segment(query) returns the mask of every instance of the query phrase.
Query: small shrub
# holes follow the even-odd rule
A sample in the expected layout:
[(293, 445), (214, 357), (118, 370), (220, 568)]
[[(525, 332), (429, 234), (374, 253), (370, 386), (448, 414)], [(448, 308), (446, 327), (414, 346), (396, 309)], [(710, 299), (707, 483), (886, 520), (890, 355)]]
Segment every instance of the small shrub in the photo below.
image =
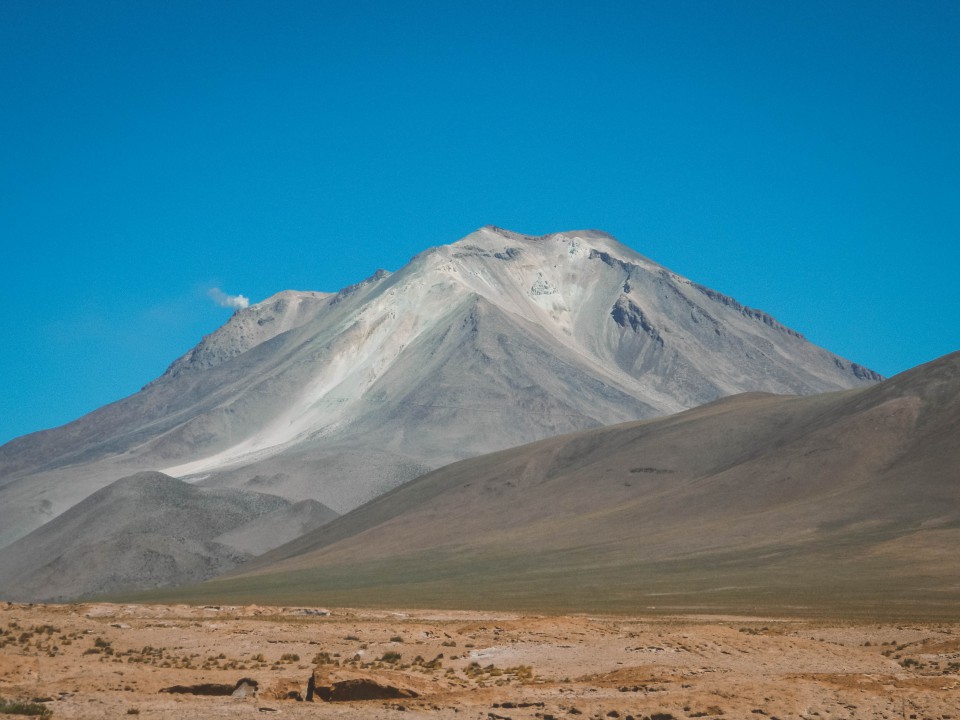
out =
[(395, 663), (400, 661), (402, 657), (400, 653), (396, 652), (387, 652), (379, 659), (383, 662), (390, 663)]
[(324, 651), (318, 653), (313, 657), (312, 664), (316, 665), (337, 664), (337, 661), (331, 656), (329, 652)]
[(403, 643), (404, 639), (400, 636), (396, 635), (398, 636), (393, 636), (390, 638), (390, 642), (399, 643)]

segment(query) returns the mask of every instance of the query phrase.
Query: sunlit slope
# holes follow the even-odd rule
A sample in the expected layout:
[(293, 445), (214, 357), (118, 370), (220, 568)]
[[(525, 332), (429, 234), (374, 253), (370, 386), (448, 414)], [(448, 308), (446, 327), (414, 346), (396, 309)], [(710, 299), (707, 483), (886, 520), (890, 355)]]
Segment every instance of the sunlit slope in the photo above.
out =
[(960, 599), (960, 361), (955, 353), (869, 388), (804, 397), (745, 394), (666, 418), (585, 431), (453, 464), (397, 489), (327, 525), (252, 562), (240, 575), (162, 597), (229, 602), (284, 602), (623, 611), (656, 607), (861, 613), (950, 614)]

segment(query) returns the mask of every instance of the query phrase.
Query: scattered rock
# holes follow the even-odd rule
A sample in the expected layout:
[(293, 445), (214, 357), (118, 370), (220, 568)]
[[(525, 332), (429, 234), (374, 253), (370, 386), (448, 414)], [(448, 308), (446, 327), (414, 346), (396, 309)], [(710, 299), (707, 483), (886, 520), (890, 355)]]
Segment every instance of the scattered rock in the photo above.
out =
[(247, 678), (239, 680), (231, 694), (232, 697), (244, 698), (256, 695), (258, 687), (257, 681)]

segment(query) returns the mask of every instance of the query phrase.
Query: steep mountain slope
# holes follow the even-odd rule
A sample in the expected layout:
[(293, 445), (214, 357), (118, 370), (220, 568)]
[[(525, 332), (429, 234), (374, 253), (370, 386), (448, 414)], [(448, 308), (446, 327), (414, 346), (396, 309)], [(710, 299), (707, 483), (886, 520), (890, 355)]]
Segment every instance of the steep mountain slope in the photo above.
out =
[(0, 551), (0, 596), (10, 600), (33, 601), (59, 601), (98, 593), (151, 588), (179, 582), (200, 582), (239, 565), (257, 552), (263, 552), (319, 526), (336, 516), (331, 510), (311, 501), (296, 506), (277, 496), (228, 489), (204, 490), (160, 473), (144, 472), (113, 482), (47, 524)]
[(335, 294), (286, 292), (241, 311), (142, 391), (65, 426), (14, 440), (0, 449), (0, 546), (14, 541), (117, 478), (142, 470), (158, 470), (205, 486), (259, 489), (295, 501), (313, 499), (342, 513), (430, 469), (458, 459), (565, 432), (677, 411), (747, 390), (804, 394), (874, 383), (878, 375), (816, 347), (765, 314), (668, 271), (602, 233), (589, 231), (530, 237), (487, 226), (454, 244), (429, 249), (393, 275), (383, 271)]
[(214, 542), (224, 545), (251, 556), (260, 555), (297, 538), (337, 518), (339, 514), (324, 505), (313, 500), (305, 500), (286, 507), (281, 507), (273, 511), (256, 517), (245, 524), (233, 528), (213, 538)]
[(955, 353), (869, 388), (804, 397), (744, 394), (665, 418), (579, 432), (452, 464), (403, 486), (242, 568), (238, 577), (217, 580), (184, 593), (163, 596), (226, 602), (304, 602), (440, 607), (637, 611), (656, 606), (754, 611), (792, 611), (931, 615), (955, 613), (960, 594), (960, 443), (960, 353)]

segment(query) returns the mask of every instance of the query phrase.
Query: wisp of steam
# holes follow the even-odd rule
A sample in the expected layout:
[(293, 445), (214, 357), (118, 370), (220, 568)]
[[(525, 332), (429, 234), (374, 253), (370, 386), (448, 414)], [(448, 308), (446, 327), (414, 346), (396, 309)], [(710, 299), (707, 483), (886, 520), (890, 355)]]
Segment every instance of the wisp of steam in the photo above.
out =
[(208, 295), (221, 307), (230, 308), (237, 310), (243, 309), (249, 307), (249, 299), (241, 294), (232, 296), (225, 293), (216, 286), (208, 291)]

